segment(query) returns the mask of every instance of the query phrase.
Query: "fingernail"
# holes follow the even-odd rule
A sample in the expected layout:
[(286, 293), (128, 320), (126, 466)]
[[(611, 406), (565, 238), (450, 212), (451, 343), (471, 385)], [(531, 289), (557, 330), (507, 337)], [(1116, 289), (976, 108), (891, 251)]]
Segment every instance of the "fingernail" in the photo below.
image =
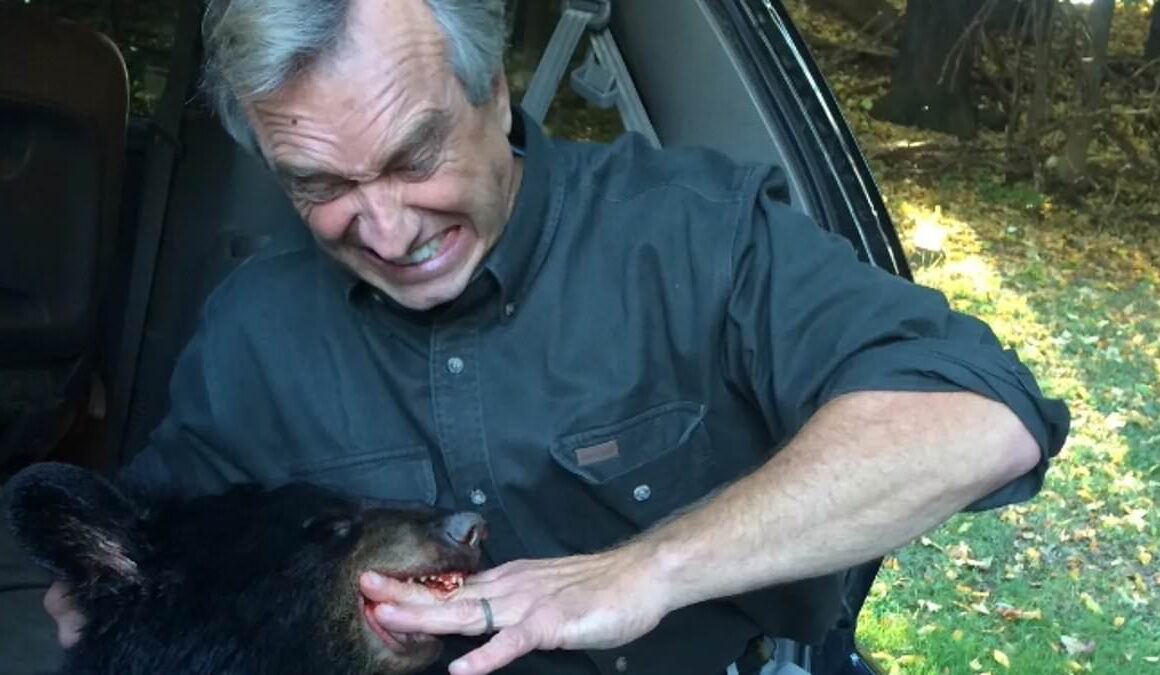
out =
[(396, 613), (395, 607), (391, 605), (383, 603), (379, 603), (375, 608), (375, 614), (378, 619), (383, 620), (392, 618)]
[(462, 660), (457, 660), (449, 664), (449, 673), (452, 675), (457, 675), (466, 671), (467, 665), (466, 661)]
[(367, 572), (362, 575), (362, 582), (367, 585), (373, 587), (381, 587), (383, 584), (382, 576), (374, 572)]

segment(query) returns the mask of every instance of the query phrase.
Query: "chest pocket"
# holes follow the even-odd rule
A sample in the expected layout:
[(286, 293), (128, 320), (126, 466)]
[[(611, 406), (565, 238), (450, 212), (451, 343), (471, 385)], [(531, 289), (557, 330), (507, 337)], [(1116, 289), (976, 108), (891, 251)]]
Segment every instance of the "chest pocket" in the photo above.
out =
[(324, 460), (302, 463), (292, 466), (289, 471), (291, 480), (308, 482), (335, 490), (352, 496), (386, 500), (435, 504), (437, 494), (434, 471), (426, 445), (413, 445), (329, 457)]
[(560, 498), (582, 500), (577, 503), (561, 505), (573, 515), (589, 519), (579, 527), (588, 534), (567, 537), (574, 545), (586, 548), (609, 545), (641, 530), (702, 496), (710, 490), (711, 445), (703, 421), (706, 406), (690, 402), (675, 402), (656, 407), (616, 424), (589, 430), (559, 439), (550, 449), (554, 462), (573, 476), (580, 489), (561, 489)]

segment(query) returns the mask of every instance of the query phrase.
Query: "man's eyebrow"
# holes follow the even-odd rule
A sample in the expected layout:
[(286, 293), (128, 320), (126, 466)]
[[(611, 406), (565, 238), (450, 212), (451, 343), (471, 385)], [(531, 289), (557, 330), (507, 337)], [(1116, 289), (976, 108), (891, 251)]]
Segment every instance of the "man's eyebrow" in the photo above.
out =
[(342, 180), (339, 176), (333, 173), (328, 170), (315, 167), (301, 166), (289, 163), (275, 162), (273, 167), (275, 172), (281, 179), (294, 181), (301, 180), (327, 179), (338, 180)]
[[(383, 168), (389, 168), (400, 164), (429, 144), (436, 145), (443, 140), (449, 129), (449, 115), (443, 111), (433, 110), (425, 113), (407, 130), (399, 144), (391, 150), (387, 159), (378, 165)], [(339, 175), (328, 169), (286, 162), (276, 161), (273, 166), (275, 172), (282, 180), (295, 181), (323, 180), (336, 181), (346, 180), (343, 176)]]
[(394, 148), (386, 159), (380, 166), (387, 168), (396, 166), (405, 162), (404, 161), (429, 145), (437, 145), (442, 142), (450, 127), (449, 116), (446, 112), (438, 110), (432, 110), (423, 114), (421, 118), (408, 129), (400, 143)]

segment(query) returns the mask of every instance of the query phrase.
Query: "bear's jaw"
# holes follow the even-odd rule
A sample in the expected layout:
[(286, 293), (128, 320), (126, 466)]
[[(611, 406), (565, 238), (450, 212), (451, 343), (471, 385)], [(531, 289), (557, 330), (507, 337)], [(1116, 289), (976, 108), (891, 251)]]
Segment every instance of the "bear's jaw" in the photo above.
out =
[(432, 663), (439, 656), (442, 646), (437, 638), (429, 634), (392, 632), (385, 629), (374, 619), (374, 609), (378, 604), (364, 599), (362, 615), (362, 632), (371, 653), (385, 668), (381, 673), (392, 675), (401, 675), (418, 671)]

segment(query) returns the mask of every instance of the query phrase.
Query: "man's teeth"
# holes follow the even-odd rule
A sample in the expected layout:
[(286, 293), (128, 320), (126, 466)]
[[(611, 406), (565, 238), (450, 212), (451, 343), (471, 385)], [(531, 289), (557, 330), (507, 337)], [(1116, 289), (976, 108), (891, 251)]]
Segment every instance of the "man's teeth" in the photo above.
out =
[(412, 252), (408, 255), (398, 260), (399, 264), (420, 264), (432, 258), (438, 251), (446, 237), (446, 232), (432, 239), (428, 243)]

